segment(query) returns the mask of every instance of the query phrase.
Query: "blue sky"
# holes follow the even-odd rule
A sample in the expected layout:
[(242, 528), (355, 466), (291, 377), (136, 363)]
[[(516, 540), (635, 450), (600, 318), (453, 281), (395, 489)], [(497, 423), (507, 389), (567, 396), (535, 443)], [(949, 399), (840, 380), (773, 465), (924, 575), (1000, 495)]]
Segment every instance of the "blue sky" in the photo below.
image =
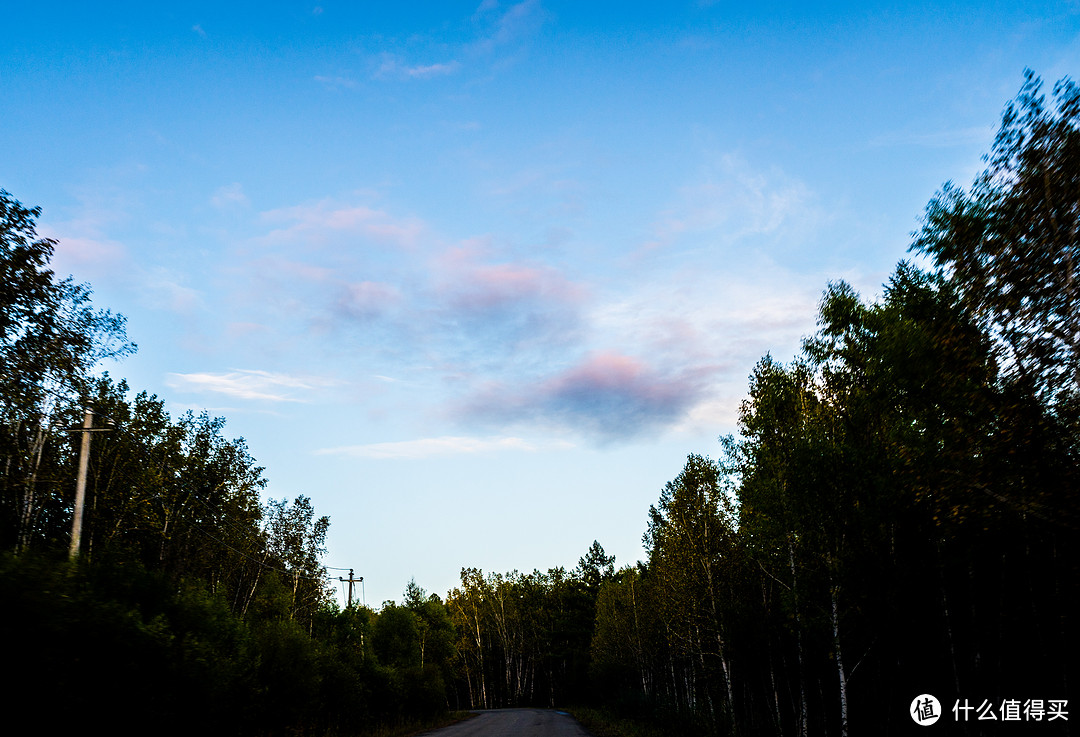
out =
[(493, 2), (406, 4), (321, 2), (139, 4), (27, 3), (5, 9), (0, 35), (0, 185), (26, 204), (44, 207), (39, 230), (60, 240), (54, 267), (94, 286), (96, 304), (124, 313), (140, 352), (109, 370), (164, 398), (173, 413), (205, 409), (228, 418), (227, 435), (244, 437), (269, 478), (269, 497), (307, 495), (332, 521), (326, 565), (357, 569), (369, 604), (399, 598), (408, 580), (444, 595), (465, 565), (498, 572), (574, 565), (595, 538), (623, 564), (639, 560), (648, 509), (691, 452), (717, 456), (719, 435), (731, 433), (751, 368), (765, 352), (788, 361), (814, 327), (816, 303), (829, 280), (845, 279), (872, 297), (906, 250), (924, 205), (947, 180), (968, 185), (1027, 66), (1051, 83), (1080, 68), (1080, 6), (1076, 3), (822, 4)]

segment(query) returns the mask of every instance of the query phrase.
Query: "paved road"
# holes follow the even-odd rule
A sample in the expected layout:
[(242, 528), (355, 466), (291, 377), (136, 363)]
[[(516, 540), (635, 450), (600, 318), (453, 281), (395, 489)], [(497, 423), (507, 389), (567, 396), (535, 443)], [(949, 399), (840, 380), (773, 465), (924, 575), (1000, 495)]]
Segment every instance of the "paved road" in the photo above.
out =
[(570, 715), (553, 710), (535, 709), (499, 709), (479, 712), (478, 716), (445, 728), (425, 733), (425, 737), (590, 737), (588, 733)]

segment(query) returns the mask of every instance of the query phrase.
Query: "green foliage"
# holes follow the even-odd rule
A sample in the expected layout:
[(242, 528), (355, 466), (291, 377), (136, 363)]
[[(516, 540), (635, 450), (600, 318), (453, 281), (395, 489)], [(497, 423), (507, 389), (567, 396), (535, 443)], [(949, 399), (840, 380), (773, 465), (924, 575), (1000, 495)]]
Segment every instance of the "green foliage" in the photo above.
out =
[[(723, 438), (719, 461), (692, 454), (649, 511), (645, 538), (649, 561), (618, 570), (596, 540), (572, 571), (493, 574), (466, 567), (445, 602), (410, 581), (402, 604), (338, 609), (330, 601), (320, 560), (329, 523), (305, 497), (260, 504), (263, 477), (242, 440), (225, 440), (222, 419), (188, 413), (174, 421), (160, 400), (89, 372), (96, 356), (127, 351), (122, 320), (89, 308), (87, 288), (55, 281), (46, 266), (53, 244), (33, 233), (36, 214), (0, 192), (4, 279), (0, 447), (3, 545), (21, 554), (0, 556), (0, 622), (5, 655), (20, 677), (11, 695), (33, 712), (50, 713), (57, 728), (85, 719), (122, 733), (165, 721), (164, 732), (366, 734), (442, 717), (449, 709), (601, 702), (653, 733), (840, 735), (907, 730), (909, 700), (924, 691), (951, 698), (1057, 698), (1077, 679), (1075, 631), (1067, 623), (1080, 574), (1080, 326), (1075, 273), (1080, 215), (1080, 91), (1069, 81), (1058, 83), (1050, 111), (1030, 73), (1016, 102), (1008, 107), (987, 168), (967, 194), (948, 185), (931, 203), (914, 248), (935, 259), (935, 272), (900, 263), (878, 301), (866, 302), (846, 283), (829, 284), (820, 304), (817, 331), (790, 365), (764, 357), (753, 370), (736, 437)], [(60, 427), (77, 422), (84, 404), (117, 422), (117, 430), (94, 440), (85, 554), (75, 566), (47, 556), (65, 548), (74, 452)], [(626, 729), (607, 713), (594, 720), (608, 734)]]
[(1048, 110), (1030, 72), (1017, 102), (1008, 107), (987, 168), (968, 195), (949, 186), (932, 201), (914, 248), (933, 257), (939, 268), (930, 274), (901, 262), (878, 302), (864, 302), (847, 283), (831, 284), (821, 302), (817, 332), (790, 366), (766, 356), (755, 368), (740, 414), (740, 438), (725, 438), (719, 464), (693, 455), (650, 512), (647, 568), (625, 570), (601, 589), (593, 647), (594, 673), (616, 685), (605, 695), (625, 713), (696, 720), (695, 733), (857, 734), (910, 728), (907, 707), (914, 695), (930, 691), (946, 702), (976, 693), (1000, 700), (1012, 694), (1063, 692), (1076, 680), (1076, 635), (1066, 624), (1080, 566), (1078, 503), (1080, 328), (1074, 264), (1078, 255), (1080, 93), (1069, 80), (1055, 86), (1056, 110)]
[(176, 591), (158, 576), (136, 565), (74, 568), (26, 555), (15, 558), (5, 556), (0, 564), (0, 580), (6, 604), (3, 611), (6, 662), (20, 675), (14, 696), (26, 713), (48, 713), (52, 730), (66, 725), (125, 734), (141, 729), (150, 720), (164, 724), (163, 731), (169, 734), (233, 724), (233, 700), (246, 689), (254, 660), (250, 641), (242, 624), (231, 615), (223, 601), (197, 590)]
[(692, 454), (678, 477), (664, 487), (658, 505), (651, 508), (645, 543), (649, 550), (649, 569), (655, 601), (665, 626), (669, 659), (683, 673), (682, 677), (665, 682), (664, 693), (656, 694), (666, 702), (688, 711), (700, 710), (717, 719), (730, 719), (732, 694), (730, 688), (730, 626), (723, 602), (736, 596), (741, 562), (735, 539), (735, 519), (733, 502), (719, 467), (707, 458)]
[(386, 602), (376, 618), (372, 636), (374, 650), (381, 664), (398, 669), (408, 669), (421, 666), (421, 653), (419, 631), (416, 614), (409, 608), (396, 606), (393, 602)]
[(590, 646), (595, 626), (596, 600), (603, 581), (608, 580), (614, 559), (595, 541), (575, 572), (568, 574), (562, 567), (543, 572), (486, 575), (474, 568), (462, 569), (460, 586), (449, 593), (445, 605), (457, 633), (454, 702), (474, 708), (533, 705), (546, 706), (584, 701), (591, 697), (589, 676)]
[(53, 464), (62, 463), (64, 452), (48, 442), (63, 421), (63, 409), (86, 391), (94, 366), (103, 358), (125, 356), (136, 349), (126, 338), (124, 317), (92, 308), (89, 286), (69, 279), (58, 280), (48, 266), (56, 241), (36, 236), (36, 221), (41, 209), (25, 207), (0, 188), (0, 543), (7, 549), (25, 550), (33, 544), (50, 545), (65, 516), (65, 503), (51, 474)]
[(662, 680), (660, 672), (665, 665), (666, 648), (665, 619), (661, 614), (662, 599), (649, 568), (640, 564), (636, 567), (624, 567), (601, 585), (596, 604), (595, 630), (591, 643), (590, 675), (597, 696), (604, 702), (616, 703), (621, 712), (639, 716), (648, 713), (662, 700), (656, 685)]
[[(48, 265), (55, 242), (37, 237), (33, 226), (39, 213), (0, 191), (0, 474), (0, 545), (9, 552), (0, 557), (1, 624), (5, 657), (19, 683), (9, 692), (28, 714), (48, 714), (48, 730), (88, 729), (120, 734), (140, 732), (238, 734), (358, 732), (401, 717), (407, 698), (393, 689), (393, 674), (377, 665), (371, 646), (371, 612), (332, 608), (321, 563), (329, 519), (317, 516), (308, 497), (260, 503), (265, 480), (242, 439), (224, 438), (224, 419), (189, 412), (172, 419), (159, 399), (92, 371), (100, 358), (121, 356), (135, 349), (124, 337), (124, 318), (91, 308), (89, 286), (55, 278)], [(77, 565), (66, 561), (77, 453), (65, 428), (80, 423), (85, 406), (114, 428), (92, 437), (83, 543)], [(445, 692), (438, 669), (415, 675), (426, 695), (437, 691), (445, 711)]]
[(582, 581), (591, 595), (595, 597), (602, 582), (610, 578), (613, 574), (615, 557), (606, 555), (604, 549), (595, 539), (584, 557), (579, 559), (579, 563), (575, 573)]
[(994, 338), (1007, 373), (1030, 390), (1052, 400), (1063, 392), (1075, 392), (1080, 385), (1080, 206), (1080, 89), (1067, 77), (1054, 86), (1054, 107), (1047, 107), (1040, 80), (1028, 69), (1020, 94), (1006, 109), (985, 170), (976, 179), (969, 193), (948, 184), (928, 205), (922, 229), (912, 248), (930, 256), (948, 275), (969, 310)]

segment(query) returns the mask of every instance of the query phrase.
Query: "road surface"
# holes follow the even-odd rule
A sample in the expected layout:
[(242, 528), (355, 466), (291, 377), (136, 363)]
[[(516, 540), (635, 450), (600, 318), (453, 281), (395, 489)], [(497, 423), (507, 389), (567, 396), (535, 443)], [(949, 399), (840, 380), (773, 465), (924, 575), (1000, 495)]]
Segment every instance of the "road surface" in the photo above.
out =
[(541, 709), (499, 709), (479, 712), (478, 716), (445, 728), (426, 733), (423, 737), (590, 737), (588, 733), (570, 716), (564, 712)]

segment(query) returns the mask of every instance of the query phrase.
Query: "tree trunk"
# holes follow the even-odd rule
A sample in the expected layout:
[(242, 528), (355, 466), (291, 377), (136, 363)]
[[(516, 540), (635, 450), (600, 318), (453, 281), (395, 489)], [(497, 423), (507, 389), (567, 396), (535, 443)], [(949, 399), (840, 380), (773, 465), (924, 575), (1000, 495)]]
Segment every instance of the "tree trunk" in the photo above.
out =
[(789, 538), (788, 542), (789, 560), (789, 565), (792, 578), (792, 591), (794, 600), (796, 631), (798, 677), (800, 693), (800, 712), (797, 733), (802, 737), (807, 736), (808, 722), (808, 711), (805, 680), (801, 614), (799, 604), (796, 570), (793, 541)]
[(30, 455), (33, 459), (31, 469), (25, 486), (19, 520), (19, 527), (17, 539), (17, 552), (23, 552), (28, 548), (32, 538), (34, 522), (37, 512), (38, 505), (37, 496), (37, 478), (46, 438), (46, 429), (38, 425), (30, 451)]
[(847, 677), (843, 663), (839, 624), (838, 604), (839, 584), (833, 584), (830, 588), (832, 621), (835, 655), (838, 674), (841, 717), (841, 737), (847, 737), (848, 733)]

